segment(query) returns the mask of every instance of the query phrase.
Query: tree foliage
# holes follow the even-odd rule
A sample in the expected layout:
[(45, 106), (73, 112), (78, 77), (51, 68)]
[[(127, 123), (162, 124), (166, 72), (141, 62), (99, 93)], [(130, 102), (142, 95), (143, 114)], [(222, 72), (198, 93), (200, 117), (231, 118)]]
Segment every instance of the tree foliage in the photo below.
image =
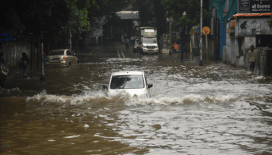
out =
[(267, 22), (270, 28), (272, 28), (272, 10), (271, 12), (271, 16), (269, 20)]
[(0, 33), (8, 33), (12, 36), (18, 40), (28, 39), (29, 33), (33, 33), (35, 39), (36, 38), (40, 37), (42, 30), (43, 32), (44, 42), (49, 43), (61, 41), (68, 38), (69, 31), (70, 27), (74, 37), (79, 37), (81, 33), (88, 31), (93, 18), (94, 17), (110, 14), (112, 13), (121, 7), (124, 1), (125, 0), (23, 0), (25, 1), (17, 0), (13, 0), (13, 4), (6, 1), (0, 1), (0, 16), (1, 22), (0, 29)]
[[(167, 17), (173, 17), (174, 21), (174, 25), (189, 25), (194, 26), (199, 24), (200, 18), (200, 0), (162, 0), (161, 3), (164, 7), (164, 8), (168, 13)], [(211, 16), (211, 14), (205, 10), (203, 8), (203, 18), (210, 18)], [(186, 16), (183, 15), (184, 10), (186, 12)]]
[(140, 17), (142, 26), (153, 26), (157, 28), (158, 32), (159, 35), (163, 34), (166, 30), (167, 25), (166, 20), (166, 10), (165, 12), (164, 7), (161, 3), (161, 0), (135, 0), (135, 4), (136, 8), (140, 13)]

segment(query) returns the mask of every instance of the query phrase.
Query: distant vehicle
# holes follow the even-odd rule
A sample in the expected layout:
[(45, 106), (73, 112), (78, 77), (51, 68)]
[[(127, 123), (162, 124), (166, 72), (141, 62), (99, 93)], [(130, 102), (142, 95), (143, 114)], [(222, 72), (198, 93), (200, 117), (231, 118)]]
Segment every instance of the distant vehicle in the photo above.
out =
[(109, 85), (103, 85), (103, 89), (107, 89), (107, 95), (112, 96), (113, 96), (124, 91), (125, 92), (126, 92), (131, 95), (130, 96), (134, 97), (135, 96), (140, 97), (138, 96), (145, 97), (150, 97), (150, 95), (148, 89), (154, 86), (152, 85), (154, 84), (147, 84), (145, 73), (141, 71), (121, 71), (119, 72), (115, 72), (111, 74)]
[[(170, 38), (169, 34), (163, 34), (162, 39), (161, 48), (161, 50), (162, 48), (161, 53), (166, 54), (167, 54), (171, 55), (175, 50), (174, 49), (174, 43), (177, 42), (178, 38), (179, 38), (180, 34), (179, 32), (172, 32), (171, 39), (171, 44), (168, 42), (170, 42)], [(177, 53), (179, 50), (176, 51)]]
[(75, 55), (75, 54), (70, 51), (70, 49), (54, 49), (56, 50), (51, 50), (47, 57), (47, 59), (45, 63), (45, 67), (70, 67), (76, 65), (78, 65), (78, 59)]
[(139, 27), (140, 32), (141, 30), (140, 37), (140, 54), (151, 53), (153, 53), (158, 54), (159, 48), (158, 49), (157, 34), (157, 28), (153, 27)]

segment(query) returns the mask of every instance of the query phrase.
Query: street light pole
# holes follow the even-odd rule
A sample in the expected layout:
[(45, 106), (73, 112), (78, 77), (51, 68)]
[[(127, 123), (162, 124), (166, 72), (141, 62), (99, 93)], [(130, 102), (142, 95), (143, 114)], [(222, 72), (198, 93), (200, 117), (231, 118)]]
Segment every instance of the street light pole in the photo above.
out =
[(71, 29), (71, 25), (69, 31), (70, 41), (69, 39), (70, 47), (70, 52), (72, 52), (72, 38)]
[(201, 0), (201, 4), (200, 17), (200, 59), (199, 66), (203, 66), (202, 57), (202, 31), (203, 23), (202, 25), (203, 15), (203, 0)]
[(40, 80), (45, 81), (44, 70), (44, 58), (43, 45), (43, 31), (41, 31), (41, 51), (42, 65), (42, 69), (41, 76)]
[[(183, 50), (186, 49), (184, 47), (186, 47), (186, 44), (185, 44), (187, 37), (187, 23), (185, 29), (185, 34), (182, 36), (184, 36), (183, 39), (184, 43), (183, 41), (183, 49), (182, 51), (181, 49), (181, 60), (183, 60)], [(184, 11), (182, 15), (185, 16), (186, 16), (186, 11)], [(187, 51), (186, 53), (186, 58), (187, 56)]]

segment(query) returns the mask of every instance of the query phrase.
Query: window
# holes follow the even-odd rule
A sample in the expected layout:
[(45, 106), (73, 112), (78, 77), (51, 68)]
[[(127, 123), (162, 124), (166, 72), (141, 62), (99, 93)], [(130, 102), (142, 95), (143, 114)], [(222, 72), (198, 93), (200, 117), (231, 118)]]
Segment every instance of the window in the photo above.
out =
[(51, 55), (64, 55), (64, 51), (52, 51), (48, 54)]
[(71, 50), (67, 50), (67, 55), (71, 55), (73, 54), (69, 51)]
[(143, 42), (146, 43), (157, 43), (157, 39), (155, 38), (143, 38)]
[(111, 84), (110, 85), (110, 89), (137, 89), (144, 88), (144, 84), (143, 77), (142, 75), (120, 75), (116, 76), (112, 76)]

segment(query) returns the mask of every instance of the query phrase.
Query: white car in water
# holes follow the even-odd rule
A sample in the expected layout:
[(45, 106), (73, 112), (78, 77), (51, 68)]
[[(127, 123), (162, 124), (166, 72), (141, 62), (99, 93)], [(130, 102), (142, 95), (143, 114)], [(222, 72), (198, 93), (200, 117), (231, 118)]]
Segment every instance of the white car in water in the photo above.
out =
[(140, 97), (138, 96), (146, 97), (150, 97), (149, 90), (147, 90), (153, 86), (153, 84), (147, 84), (145, 73), (141, 71), (122, 71), (118, 72), (115, 72), (111, 74), (109, 85), (103, 85), (103, 89), (107, 89), (107, 95), (112, 96), (113, 96), (122, 92), (125, 92), (129, 94), (133, 97), (135, 96)]

